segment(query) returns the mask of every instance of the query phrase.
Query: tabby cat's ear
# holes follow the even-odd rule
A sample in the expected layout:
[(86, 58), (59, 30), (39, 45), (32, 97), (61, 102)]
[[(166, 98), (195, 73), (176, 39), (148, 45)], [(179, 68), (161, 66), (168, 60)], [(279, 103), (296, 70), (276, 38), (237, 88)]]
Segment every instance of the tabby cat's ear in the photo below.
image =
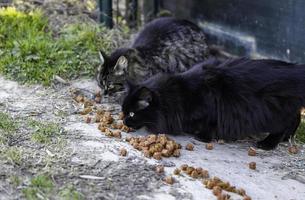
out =
[(120, 75), (118, 76), (125, 74), (123, 73), (127, 72), (128, 62), (127, 58), (124, 56), (120, 56), (118, 60), (117, 61), (117, 62), (114, 67), (114, 74), (116, 75)]
[(106, 55), (103, 51), (99, 51), (100, 65), (103, 65), (105, 63), (105, 59)]

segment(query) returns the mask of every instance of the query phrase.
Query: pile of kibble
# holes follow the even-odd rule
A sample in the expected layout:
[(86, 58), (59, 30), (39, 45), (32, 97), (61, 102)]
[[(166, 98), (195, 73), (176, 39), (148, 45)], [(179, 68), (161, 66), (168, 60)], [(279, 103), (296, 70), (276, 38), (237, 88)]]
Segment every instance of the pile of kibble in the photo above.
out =
[[(231, 199), (229, 194), (224, 192), (224, 191), (234, 193), (242, 196), (244, 200), (251, 200), (251, 198), (247, 195), (245, 190), (241, 188), (237, 189), (234, 185), (233, 187), (229, 182), (226, 182), (217, 177), (210, 178), (208, 170), (202, 169), (201, 167), (197, 168), (192, 166), (188, 166), (187, 164), (183, 164), (180, 168), (176, 168), (173, 173), (175, 175), (181, 175), (182, 172), (191, 177), (195, 179), (201, 179), (204, 186), (208, 189), (212, 190), (213, 194), (217, 197), (217, 200), (227, 200)], [(164, 181), (169, 184), (174, 184), (175, 180), (173, 176), (168, 176), (166, 177), (165, 177)], [(158, 165), (155, 170), (159, 173), (163, 173), (164, 171), (164, 167), (160, 165)]]
[(132, 129), (124, 125), (122, 121), (123, 117), (123, 113), (119, 113), (119, 114), (116, 121), (109, 111), (107, 111), (103, 110), (103, 109), (96, 106), (96, 103), (100, 103), (101, 99), (100, 92), (96, 92), (94, 100), (91, 100), (81, 95), (78, 95), (74, 96), (74, 100), (79, 103), (84, 105), (83, 106), (83, 110), (79, 112), (82, 115), (84, 115), (84, 119), (86, 123), (99, 123), (98, 128), (101, 132), (102, 132), (107, 136), (112, 137), (121, 138), (121, 131), (128, 132), (132, 131)]
[(170, 156), (179, 157), (180, 155), (180, 150), (182, 146), (171, 139), (164, 134), (154, 135), (156, 134), (151, 134), (147, 136), (137, 137), (127, 137), (126, 140), (130, 144), (136, 149), (142, 151), (146, 157), (152, 157), (157, 160), (161, 160), (163, 156), (164, 157), (172, 157)]

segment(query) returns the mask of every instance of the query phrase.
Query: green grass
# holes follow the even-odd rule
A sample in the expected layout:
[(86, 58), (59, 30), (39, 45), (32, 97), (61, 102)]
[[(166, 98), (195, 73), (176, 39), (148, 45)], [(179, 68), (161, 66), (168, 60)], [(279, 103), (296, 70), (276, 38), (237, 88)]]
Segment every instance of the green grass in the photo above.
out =
[(5, 151), (4, 156), (6, 159), (7, 160), (13, 165), (20, 165), (22, 161), (22, 150), (20, 148), (16, 147), (12, 146), (14, 147), (8, 147)]
[(48, 86), (52, 80), (54, 75), (58, 75), (66, 79), (72, 79), (81, 76), (88, 76), (92, 77), (99, 63), (98, 50), (102, 49), (107, 52), (109, 51), (113, 44), (111, 31), (102, 26), (87, 24), (73, 24), (65, 27), (57, 37), (54, 37), (52, 32), (48, 26), (48, 21), (39, 10), (34, 11), (29, 13), (25, 13), (18, 11), (14, 8), (0, 8), (0, 72), (7, 77), (18, 81), (22, 83), (41, 83)]
[(73, 186), (69, 185), (70, 186), (66, 186), (61, 189), (59, 193), (60, 199), (65, 200), (80, 200), (84, 199), (84, 198), (83, 194), (82, 194), (76, 190)]
[(297, 141), (304, 143), (305, 143), (305, 119), (302, 119), (302, 120), (296, 132), (296, 137)]
[(39, 175), (31, 179), (31, 182), (29, 186), (22, 190), (23, 194), (26, 199), (34, 200), (35, 199), (49, 199), (49, 197), (54, 187), (54, 184), (50, 177), (45, 175)]
[(51, 139), (55, 137), (60, 135), (61, 130), (59, 126), (57, 124), (53, 123), (36, 121), (34, 120), (30, 120), (28, 123), (29, 127), (30, 127), (34, 130), (31, 134), (31, 137), (32, 141), (45, 144), (51, 142)]
[(0, 144), (3, 144), (8, 142), (13, 136), (16, 131), (17, 131), (18, 127), (18, 123), (14, 122), (13, 118), (7, 114), (3, 112), (0, 112)]

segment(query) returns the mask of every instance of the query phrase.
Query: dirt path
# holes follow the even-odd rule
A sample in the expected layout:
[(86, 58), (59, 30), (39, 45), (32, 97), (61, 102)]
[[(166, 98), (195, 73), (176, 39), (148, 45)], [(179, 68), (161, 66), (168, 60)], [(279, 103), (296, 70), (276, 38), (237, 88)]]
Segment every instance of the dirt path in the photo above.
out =
[[(183, 175), (176, 178), (176, 183), (171, 186), (165, 184), (162, 180), (165, 176), (156, 174), (154, 170), (156, 164), (164, 164), (166, 175), (170, 175), (176, 167), (186, 163), (198, 167), (202, 167), (208, 170), (211, 176), (216, 176), (238, 187), (244, 188), (252, 199), (270, 200), (274, 199), (281, 200), (302, 200), (305, 196), (305, 156), (304, 145), (298, 155), (290, 155), (287, 151), (287, 144), (281, 144), (276, 150), (267, 152), (258, 150), (258, 156), (254, 157), (247, 156), (247, 149), (253, 144), (249, 142), (225, 144), (224, 145), (216, 144), (214, 150), (209, 151), (204, 148), (204, 144), (188, 136), (171, 137), (184, 146), (191, 141), (195, 146), (194, 151), (182, 150), (180, 158), (166, 158), (161, 161), (145, 158), (142, 153), (134, 149), (122, 139), (108, 138), (97, 129), (97, 124), (87, 124), (78, 113), (79, 107), (72, 99), (69, 92), (71, 88), (80, 88), (95, 91), (97, 87), (93, 81), (87, 80), (78, 81), (69, 86), (57, 86), (57, 89), (38, 86), (26, 87), (0, 77), (0, 111), (8, 113), (21, 124), (14, 144), (5, 146), (0, 145), (0, 149), (16, 147), (22, 150), (21, 158), (22, 162), (13, 164), (4, 157), (0, 157), (0, 199), (18, 199), (25, 196), (24, 190), (33, 186), (30, 180), (38, 174), (50, 174), (55, 187), (45, 196), (50, 199), (57, 199), (68, 186), (73, 186), (75, 192), (86, 199), (196, 199), (217, 199), (210, 190), (206, 189), (201, 182)], [(29, 118), (35, 120), (58, 123), (63, 129), (63, 133), (47, 144), (37, 144), (27, 137), (31, 130), (27, 129), (26, 122)], [(110, 104), (104, 102), (103, 107), (115, 112), (119, 111), (119, 106)], [(128, 151), (127, 157), (118, 156), (120, 147), (125, 147)], [(257, 170), (250, 170), (247, 164), (254, 160), (257, 164)], [(19, 177), (21, 181), (17, 184), (12, 184), (12, 177)], [(145, 131), (141, 130), (131, 135), (146, 135)], [(232, 199), (243, 199), (239, 196), (231, 194)], [(123, 133), (123, 138), (131, 134)]]

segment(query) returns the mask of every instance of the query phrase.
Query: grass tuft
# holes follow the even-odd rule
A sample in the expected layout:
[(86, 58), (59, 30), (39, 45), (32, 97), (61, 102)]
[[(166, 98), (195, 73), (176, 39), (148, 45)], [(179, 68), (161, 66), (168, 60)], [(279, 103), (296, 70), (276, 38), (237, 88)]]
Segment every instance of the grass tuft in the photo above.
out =
[(305, 119), (302, 119), (302, 120), (296, 132), (296, 138), (298, 142), (305, 143)]
[(61, 131), (60, 127), (57, 124), (53, 123), (45, 122), (41, 122), (33, 120), (30, 120), (28, 123), (29, 127), (30, 127), (34, 130), (31, 135), (31, 139), (35, 142), (43, 143), (43, 144), (51, 142), (51, 139), (56, 136), (59, 136)]
[(34, 200), (35, 199), (49, 199), (48, 197), (54, 187), (54, 184), (50, 177), (45, 175), (40, 175), (31, 179), (31, 181), (30, 185), (26, 188), (22, 190), (23, 194), (24, 195), (26, 199)]
[(18, 128), (18, 124), (15, 122), (14, 121), (12, 117), (7, 114), (3, 112), (0, 112), (0, 144), (8, 143), (11, 138), (12, 138), (14, 134), (17, 130)]

